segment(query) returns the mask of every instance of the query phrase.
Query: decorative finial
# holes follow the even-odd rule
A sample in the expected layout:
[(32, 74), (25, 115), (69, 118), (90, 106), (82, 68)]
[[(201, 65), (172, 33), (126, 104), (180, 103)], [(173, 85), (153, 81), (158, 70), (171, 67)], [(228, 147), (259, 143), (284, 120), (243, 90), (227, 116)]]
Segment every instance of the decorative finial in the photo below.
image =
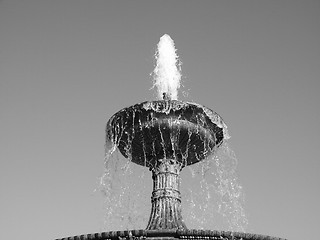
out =
[(163, 92), (163, 100), (171, 100), (171, 96), (170, 93)]

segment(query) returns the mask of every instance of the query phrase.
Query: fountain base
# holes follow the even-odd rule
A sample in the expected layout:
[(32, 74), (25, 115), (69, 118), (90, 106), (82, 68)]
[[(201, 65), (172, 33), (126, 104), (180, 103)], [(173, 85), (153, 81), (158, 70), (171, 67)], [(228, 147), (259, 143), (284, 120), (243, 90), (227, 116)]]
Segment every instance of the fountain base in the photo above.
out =
[(204, 230), (200, 230), (190, 229), (188, 230), (142, 230), (120, 231), (101, 232), (99, 233), (87, 234), (57, 239), (55, 240), (122, 240), (133, 240), (150, 239), (154, 240), (189, 239), (196, 239), (229, 240), (284, 240), (286, 239), (263, 235), (248, 233), (238, 232), (224, 231)]

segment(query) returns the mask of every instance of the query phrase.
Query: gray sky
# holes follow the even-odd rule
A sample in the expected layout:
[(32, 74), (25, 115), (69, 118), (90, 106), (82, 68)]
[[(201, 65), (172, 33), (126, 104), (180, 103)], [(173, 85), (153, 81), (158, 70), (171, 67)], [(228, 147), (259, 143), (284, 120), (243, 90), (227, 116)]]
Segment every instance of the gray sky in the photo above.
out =
[(105, 124), (109, 117), (122, 108), (142, 101), (154, 99), (154, 92), (149, 90), (152, 85), (149, 75), (153, 69), (153, 54), (160, 37), (166, 33), (173, 38), (181, 58), (184, 89), (189, 91), (188, 97), (180, 99), (197, 102), (209, 107), (220, 114), (228, 125), (232, 147), (238, 158), (238, 176), (246, 196), (245, 210), (249, 220), (249, 232), (264, 234), (292, 239), (311, 239), (318, 235), (320, 208), (319, 170), (320, 102), (320, 0), (246, 1), (85, 1), (1, 0), (0, 5), (0, 188), (0, 222), (2, 239), (49, 239), (103, 231), (102, 196), (93, 192), (103, 171)]

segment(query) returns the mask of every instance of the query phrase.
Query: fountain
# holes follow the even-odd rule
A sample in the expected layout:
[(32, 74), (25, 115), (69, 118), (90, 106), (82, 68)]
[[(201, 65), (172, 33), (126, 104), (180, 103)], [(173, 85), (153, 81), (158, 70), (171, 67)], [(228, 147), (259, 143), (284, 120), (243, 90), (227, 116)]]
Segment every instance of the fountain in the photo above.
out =
[[(160, 100), (143, 102), (123, 109), (113, 115), (108, 122), (106, 128), (106, 137), (107, 145), (111, 145), (113, 150), (118, 149), (123, 156), (136, 164), (146, 167), (152, 172), (153, 188), (151, 199), (151, 212), (146, 229), (142, 230), (113, 231), (82, 235), (64, 238), (59, 240), (110, 239), (240, 239), (274, 240), (279, 238), (241, 232), (188, 229), (182, 217), (181, 212), (180, 173), (185, 167), (195, 164), (215, 154), (218, 148), (229, 138), (226, 125), (219, 115), (207, 107), (197, 104), (177, 100), (177, 90), (179, 86), (180, 72), (175, 68), (177, 61), (174, 48), (170, 49), (171, 39), (168, 35), (164, 35), (158, 46), (157, 65), (155, 69), (155, 82)], [(169, 40), (169, 49), (166, 48)]]

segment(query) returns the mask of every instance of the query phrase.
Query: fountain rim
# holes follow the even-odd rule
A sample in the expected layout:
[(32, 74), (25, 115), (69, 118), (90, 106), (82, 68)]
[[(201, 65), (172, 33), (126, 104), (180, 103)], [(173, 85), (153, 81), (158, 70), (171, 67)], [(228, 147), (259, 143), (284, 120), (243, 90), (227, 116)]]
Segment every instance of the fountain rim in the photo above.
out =
[[(109, 119), (106, 125), (106, 131), (110, 127), (112, 120), (121, 113), (130, 109), (133, 109), (139, 106), (143, 109), (147, 111), (149, 110), (153, 110), (154, 112), (161, 113), (169, 114), (170, 110), (175, 110), (173, 111), (179, 110), (184, 107), (190, 106), (194, 106), (198, 108), (201, 108), (206, 115), (211, 121), (212, 123), (217, 125), (217, 126), (223, 130), (223, 139), (226, 140), (230, 139), (230, 135), (229, 135), (227, 126), (221, 116), (217, 113), (211, 109), (203, 105), (197, 103), (178, 100), (167, 99), (165, 100), (157, 100), (145, 101), (138, 103), (135, 104), (128, 107), (125, 107), (113, 114)], [(159, 108), (159, 103), (164, 103), (165, 108)], [(111, 139), (106, 139), (106, 141), (107, 141)]]
[(155, 230), (148, 230), (138, 229), (140, 230), (135, 230), (113, 231), (103, 232), (73, 236), (64, 238), (56, 239), (54, 240), (106, 240), (133, 239), (137, 238), (144, 239), (153, 239), (157, 238), (176, 239), (219, 239), (224, 238), (236, 240), (238, 239), (247, 240), (287, 240), (284, 238), (274, 237), (267, 235), (258, 234), (242, 232), (229, 231), (209, 230), (189, 229)]

